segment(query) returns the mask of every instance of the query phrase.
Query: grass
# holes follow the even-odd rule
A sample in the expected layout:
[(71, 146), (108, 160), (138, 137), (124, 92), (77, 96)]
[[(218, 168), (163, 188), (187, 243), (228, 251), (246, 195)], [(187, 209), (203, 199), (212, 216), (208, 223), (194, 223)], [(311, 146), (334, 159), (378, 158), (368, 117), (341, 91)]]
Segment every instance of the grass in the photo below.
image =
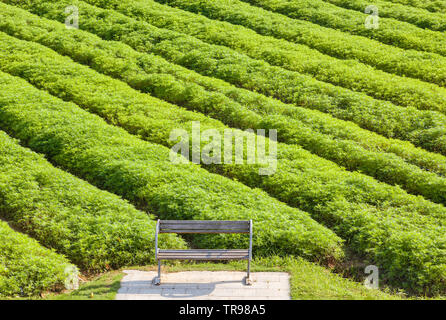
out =
[[(273, 257), (254, 260), (252, 264), (252, 272), (288, 272), (291, 276), (291, 296), (293, 300), (306, 300), (310, 299), (327, 300), (352, 299), (356, 300), (383, 299), (401, 299), (401, 295), (394, 295), (378, 290), (367, 289), (364, 285), (345, 278), (322, 267), (299, 258), (283, 258)], [(229, 263), (202, 263), (198, 264), (192, 263), (180, 263), (164, 267), (163, 271), (171, 272), (186, 271), (198, 271), (202, 270), (211, 271), (239, 271), (246, 270), (246, 262), (231, 262)], [(155, 267), (148, 267), (138, 270), (155, 270)]]
[(124, 275), (121, 270), (108, 272), (96, 277), (91, 280), (81, 284), (79, 289), (73, 291), (60, 294), (51, 293), (43, 297), (44, 300), (112, 300), (115, 298), (116, 294), (120, 287), (120, 282)]
[[(285, 258), (271, 257), (253, 260), (252, 267), (252, 272), (288, 272), (291, 276), (291, 296), (293, 300), (338, 300), (342, 299), (353, 300), (372, 300), (405, 299), (404, 294), (396, 294), (380, 290), (367, 289), (363, 284), (347, 279), (322, 267), (299, 258)], [(120, 286), (120, 281), (124, 275), (121, 270), (109, 272), (96, 277), (82, 284), (78, 290), (59, 294), (51, 293), (35, 299), (56, 300), (113, 300)], [(246, 270), (246, 262), (210, 263), (175, 262), (163, 264), (162, 272), (197, 271), (239, 271)], [(135, 269), (145, 271), (155, 271), (158, 267), (155, 265), (129, 267), (124, 269)]]
[[(446, 296), (428, 297), (407, 297), (403, 292), (395, 293), (386, 288), (379, 290), (368, 289), (362, 284), (343, 277), (339, 274), (331, 272), (330, 270), (299, 258), (289, 258), (270, 257), (268, 258), (254, 259), (251, 266), (252, 272), (288, 272), (291, 276), (291, 296), (293, 300), (389, 300), (412, 299), (431, 299), (446, 300)], [(157, 271), (157, 265), (149, 265), (147, 266), (134, 266), (108, 272), (91, 278), (81, 284), (79, 289), (70, 292), (56, 293), (48, 293), (40, 296), (28, 298), (35, 300), (113, 300), (120, 287), (120, 282), (124, 275), (123, 270)], [(163, 262), (162, 272), (199, 271), (241, 271), (246, 270), (246, 262), (240, 261), (221, 263), (202, 263), (173, 261), (174, 262)], [(9, 298), (13, 299), (24, 299), (22, 298)]]

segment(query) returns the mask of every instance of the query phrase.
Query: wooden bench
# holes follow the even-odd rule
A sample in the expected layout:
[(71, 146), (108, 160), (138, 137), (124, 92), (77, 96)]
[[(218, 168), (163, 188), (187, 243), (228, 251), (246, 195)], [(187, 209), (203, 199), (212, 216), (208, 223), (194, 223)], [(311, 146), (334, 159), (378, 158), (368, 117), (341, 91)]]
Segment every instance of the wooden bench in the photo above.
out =
[[(156, 247), (156, 259), (158, 262), (158, 276), (154, 280), (154, 284), (159, 285), (161, 282), (161, 260), (248, 260), (248, 265), (247, 276), (245, 279), (245, 285), (251, 285), (250, 272), (250, 265), (252, 257), (252, 220), (246, 221), (214, 221), (192, 220), (158, 220), (156, 227), (155, 245)], [(249, 234), (249, 249), (212, 249), (166, 250), (158, 248), (158, 235), (161, 233), (172, 233), (183, 234), (200, 233), (204, 234), (217, 233), (244, 233)]]

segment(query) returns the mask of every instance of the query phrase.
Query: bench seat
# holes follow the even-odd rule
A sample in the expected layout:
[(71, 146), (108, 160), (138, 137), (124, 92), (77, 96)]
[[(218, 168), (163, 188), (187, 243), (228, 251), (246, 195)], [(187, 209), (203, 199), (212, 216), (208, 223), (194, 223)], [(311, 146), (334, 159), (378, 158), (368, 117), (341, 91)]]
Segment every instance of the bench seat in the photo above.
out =
[(158, 259), (168, 260), (172, 260), (176, 259), (181, 260), (249, 260), (249, 249), (230, 249), (232, 250), (224, 249), (211, 249), (213, 250), (205, 249), (179, 250), (161, 250), (161, 248), (158, 252)]

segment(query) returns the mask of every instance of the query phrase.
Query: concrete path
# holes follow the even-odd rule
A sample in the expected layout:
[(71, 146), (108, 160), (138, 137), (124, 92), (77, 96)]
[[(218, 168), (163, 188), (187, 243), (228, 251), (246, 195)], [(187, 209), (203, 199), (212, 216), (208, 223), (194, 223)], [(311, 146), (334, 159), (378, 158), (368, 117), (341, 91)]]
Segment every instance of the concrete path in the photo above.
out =
[(133, 270), (125, 270), (126, 275), (121, 282), (121, 286), (116, 297), (117, 300), (157, 300), (176, 299), (199, 300), (249, 300), (253, 299), (272, 300), (290, 300), (290, 295), (289, 274), (285, 273), (271, 272), (257, 272), (251, 274), (253, 282), (251, 286), (245, 286), (243, 282), (246, 272), (230, 272), (224, 271), (220, 272), (200, 271), (169, 273), (162, 274), (161, 285), (157, 286), (152, 284), (152, 279), (158, 274), (155, 272), (148, 272)]

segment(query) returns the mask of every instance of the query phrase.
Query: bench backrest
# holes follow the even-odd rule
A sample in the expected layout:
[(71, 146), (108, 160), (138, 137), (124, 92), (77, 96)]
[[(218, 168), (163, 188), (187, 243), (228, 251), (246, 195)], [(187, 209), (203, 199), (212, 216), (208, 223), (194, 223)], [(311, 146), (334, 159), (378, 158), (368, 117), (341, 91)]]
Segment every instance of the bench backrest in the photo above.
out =
[(158, 233), (177, 233), (181, 234), (190, 233), (250, 233), (252, 229), (251, 228), (251, 221), (213, 221), (191, 220), (159, 220), (158, 223), (159, 230), (158, 228)]

